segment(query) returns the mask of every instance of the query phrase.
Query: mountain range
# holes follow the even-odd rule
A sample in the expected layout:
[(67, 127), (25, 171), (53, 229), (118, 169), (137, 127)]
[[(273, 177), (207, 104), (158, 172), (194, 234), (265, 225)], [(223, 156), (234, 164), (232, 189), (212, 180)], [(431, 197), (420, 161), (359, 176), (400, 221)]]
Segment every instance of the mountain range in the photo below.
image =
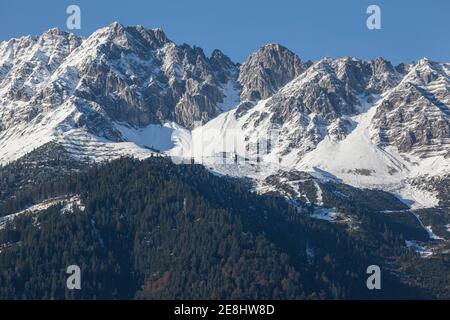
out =
[[(357, 230), (359, 221), (347, 209), (357, 204), (380, 214), (409, 213), (429, 239), (408, 239), (405, 246), (415, 248), (423, 257), (442, 256), (450, 251), (450, 63), (432, 61), (425, 58), (413, 63), (395, 65), (382, 58), (366, 61), (354, 57), (324, 58), (318, 61), (305, 61), (282, 45), (270, 44), (263, 46), (242, 64), (234, 62), (218, 49), (207, 56), (201, 48), (172, 42), (161, 29), (147, 29), (141, 26), (124, 26), (116, 22), (84, 38), (54, 28), (37, 37), (30, 36), (0, 42), (0, 164), (6, 167), (21, 163), (43, 150), (46, 164), (62, 152), (70, 158), (70, 167), (77, 171), (83, 163), (99, 163), (127, 156), (142, 159), (153, 157), (170, 157), (176, 162), (201, 164), (216, 176), (246, 181), (250, 190), (259, 194), (281, 196), (301, 212), (328, 223), (342, 224), (351, 230)], [(26, 209), (16, 211), (4, 208), (0, 215), (0, 228)], [(8, 176), (0, 176), (8, 185), (15, 182)]]
[[(450, 93), (450, 64), (434, 62), (424, 58), (416, 63), (394, 66), (383, 58), (367, 61), (349, 57), (305, 62), (286, 48), (275, 43), (263, 46), (242, 64), (235, 63), (219, 50), (214, 50), (208, 58), (201, 48), (175, 44), (159, 29), (146, 29), (141, 26), (127, 27), (114, 23), (84, 39), (53, 28), (39, 37), (25, 37), (2, 42), (0, 49), (0, 160), (3, 164), (16, 160), (41, 145), (53, 141), (65, 146), (76, 156), (102, 160), (129, 154), (145, 159), (154, 151), (186, 158), (193, 157), (198, 161), (216, 156), (221, 152), (234, 153), (256, 159), (257, 145), (266, 143), (261, 162), (275, 163), (284, 168), (316, 172), (324, 171), (351, 185), (373, 188), (387, 188), (422, 207), (439, 204), (436, 195), (414, 186), (410, 181), (449, 174), (450, 151)], [(268, 151), (267, 140), (276, 129), (277, 139)], [(202, 138), (208, 129), (208, 139)]]

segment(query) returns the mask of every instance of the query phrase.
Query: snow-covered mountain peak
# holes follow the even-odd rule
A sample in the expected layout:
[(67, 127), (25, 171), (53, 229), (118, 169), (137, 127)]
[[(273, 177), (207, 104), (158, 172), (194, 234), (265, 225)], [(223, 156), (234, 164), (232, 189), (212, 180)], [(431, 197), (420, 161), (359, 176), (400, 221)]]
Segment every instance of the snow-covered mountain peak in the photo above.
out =
[[(84, 40), (69, 33), (55, 29), (50, 30), (38, 37), (26, 37), (1, 43), (0, 48), (0, 137), (4, 144), (3, 159), (14, 159), (30, 151), (12, 138), (12, 136), (22, 137), (26, 133), (20, 131), (32, 122), (36, 127), (30, 126), (27, 130), (31, 140), (42, 141), (31, 136), (34, 131), (37, 135), (39, 126), (44, 127), (50, 132), (72, 127), (81, 128), (87, 132), (114, 141), (121, 141), (125, 139), (113, 123), (118, 122), (134, 127), (162, 124), (166, 121), (174, 121), (186, 127), (193, 127), (197, 121), (205, 122), (239, 102), (238, 67), (221, 52), (216, 51), (211, 58), (206, 57), (201, 48), (184, 45), (179, 46), (169, 40), (161, 29), (146, 29), (141, 26), (125, 27), (117, 22), (95, 32)], [(8, 155), (8, 144), (15, 144), (23, 146), (22, 152)], [(59, 110), (58, 122), (44, 120)], [(52, 139), (51, 134), (44, 141)]]
[(109, 45), (115, 44), (127, 49), (135, 51), (144, 51), (149, 49), (156, 50), (172, 42), (161, 29), (145, 29), (142, 25), (132, 26), (125, 26), (114, 21), (113, 23), (94, 32), (87, 40), (98, 44), (101, 43), (109, 43)]
[(248, 59), (240, 68), (239, 81), (242, 87), (241, 101), (255, 101), (268, 98), (284, 85), (303, 72), (307, 67), (300, 59), (297, 55), (286, 48), (278, 44), (269, 44), (262, 47), (256, 52), (251, 55)]
[[(448, 65), (428, 61), (398, 69), (382, 58), (368, 61), (347, 57), (339, 59), (323, 59), (313, 64), (279, 89), (270, 97), (257, 103), (243, 102), (234, 110), (220, 116), (194, 131), (190, 143), (183, 144), (187, 150), (185, 154), (194, 155), (199, 162), (216, 157), (218, 162), (217, 170), (230, 174), (232, 170), (221, 165), (222, 157), (216, 155), (238, 153), (237, 159), (247, 158), (251, 161), (259, 158), (265, 161), (300, 170), (325, 172), (347, 183), (361, 187), (385, 189), (425, 206), (438, 203), (435, 197), (408, 182), (424, 175), (445, 175), (450, 172), (449, 141), (449, 104)], [(275, 128), (277, 132), (277, 140), (271, 140), (271, 148), (265, 148)], [(192, 152), (192, 145), (201, 145)], [(248, 175), (258, 176), (249, 170)]]
[[(216, 50), (208, 57), (201, 48), (185, 44), (179, 45), (168, 39), (162, 30), (113, 23), (84, 39), (60, 30), (52, 29), (38, 37), (25, 37), (0, 43), (0, 159), (2, 163), (17, 159), (39, 146), (55, 140), (76, 156), (102, 160), (128, 154), (143, 158), (158, 150), (215, 166), (215, 158), (247, 159), (247, 166), (236, 168), (236, 173), (258, 178), (263, 170), (270, 172), (279, 166), (328, 174), (351, 184), (368, 187), (407, 188), (409, 180), (424, 175), (441, 175), (449, 171), (450, 147), (449, 105), (450, 65), (423, 59), (414, 64), (394, 66), (382, 57), (367, 61), (353, 57), (325, 58), (315, 62), (304, 62), (294, 53), (279, 44), (269, 44), (262, 47), (241, 65), (235, 63), (220, 50)], [(232, 174), (233, 166), (219, 169)]]

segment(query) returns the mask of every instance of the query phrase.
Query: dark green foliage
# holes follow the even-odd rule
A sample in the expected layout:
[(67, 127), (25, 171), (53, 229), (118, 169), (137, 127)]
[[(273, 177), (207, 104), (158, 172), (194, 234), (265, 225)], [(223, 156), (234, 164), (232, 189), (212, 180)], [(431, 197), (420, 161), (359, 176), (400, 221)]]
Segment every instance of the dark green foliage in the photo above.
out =
[[(312, 219), (296, 210), (283, 199), (271, 196), (262, 196), (249, 192), (247, 186), (236, 181), (214, 176), (202, 167), (195, 165), (174, 165), (169, 160), (156, 158), (143, 161), (121, 159), (77, 173), (70, 172), (35, 186), (28, 192), (28, 202), (34, 203), (60, 195), (79, 194), (84, 208), (75, 208), (73, 213), (62, 213), (60, 205), (56, 205), (36, 215), (22, 215), (0, 232), (0, 298), (111, 299), (352, 299), (371, 298), (431, 298), (433, 293), (426, 289), (417, 288), (394, 274), (401, 258), (408, 263), (418, 258), (405, 249), (402, 237), (390, 224), (363, 210), (359, 216), (363, 230), (351, 234), (342, 226)], [(383, 291), (369, 291), (366, 287), (366, 267), (372, 264), (381, 265), (383, 272)], [(82, 268), (82, 291), (65, 290), (65, 269), (73, 263)], [(9, 198), (4, 207), (24, 209), (23, 198)], [(448, 297), (448, 288), (440, 290), (441, 297)]]
[[(53, 181), (55, 177), (63, 176), (75, 173), (80, 169), (85, 167), (86, 161), (77, 161), (72, 158), (62, 146), (51, 142), (39, 148), (20, 159), (4, 167), (0, 166), (0, 217), (12, 213), (19, 211), (20, 209), (32, 204), (36, 199), (40, 198), (44, 199), (53, 187)], [(36, 194), (38, 191), (44, 193), (40, 195)], [(12, 198), (15, 201), (7, 201)], [(39, 188), (35, 187), (42, 186)]]

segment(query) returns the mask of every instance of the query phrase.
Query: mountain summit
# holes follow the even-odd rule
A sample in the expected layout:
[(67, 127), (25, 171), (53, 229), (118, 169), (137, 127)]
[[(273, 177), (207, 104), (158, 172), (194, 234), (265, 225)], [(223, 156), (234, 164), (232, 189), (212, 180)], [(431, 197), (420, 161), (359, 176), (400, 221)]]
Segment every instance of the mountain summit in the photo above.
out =
[[(208, 57), (200, 47), (173, 43), (161, 29), (147, 29), (142, 26), (124, 26), (116, 22), (83, 38), (54, 28), (37, 37), (29, 36), (0, 43), (0, 270), (0, 297), (42, 299), (72, 298), (225, 299), (280, 299), (449, 298), (448, 262), (450, 242), (450, 64), (423, 59), (415, 63), (395, 66), (382, 57), (367, 61), (352, 57), (306, 61), (279, 44), (264, 45), (240, 65), (216, 48)], [(63, 270), (80, 259), (83, 270), (83, 290), (67, 291)], [(383, 270), (383, 290), (367, 290), (367, 267), (374, 263)]]
[[(315, 62), (304, 62), (294, 53), (279, 44), (267, 44), (254, 53), (241, 65), (234, 62), (218, 49), (208, 57), (201, 48), (172, 42), (161, 29), (147, 29), (139, 25), (127, 27), (115, 22), (84, 39), (53, 28), (38, 37), (29, 36), (0, 43), (0, 162), (5, 163), (17, 160), (38, 147), (52, 141), (64, 147), (76, 158), (89, 158), (100, 161), (127, 155), (145, 158), (156, 152), (191, 158), (202, 163), (224, 152), (244, 158), (243, 149), (253, 159), (276, 162), (286, 170), (324, 171), (349, 184), (372, 188), (388, 188), (415, 201), (430, 197), (416, 196), (409, 181), (430, 177), (441, 177), (449, 173), (450, 139), (450, 64), (423, 59), (415, 64), (394, 66), (383, 58), (367, 61), (351, 57), (335, 59), (325, 58)], [(261, 155), (256, 155), (274, 128), (278, 133), (278, 141)], [(274, 172), (266, 171), (266, 176), (253, 175), (247, 171), (230, 169), (230, 174), (251, 176), (256, 179), (262, 179)], [(240, 145), (226, 143), (231, 129), (243, 139)], [(210, 130), (207, 141), (200, 140), (198, 131)], [(219, 171), (214, 159), (210, 166)], [(201, 154), (194, 148), (201, 144)]]

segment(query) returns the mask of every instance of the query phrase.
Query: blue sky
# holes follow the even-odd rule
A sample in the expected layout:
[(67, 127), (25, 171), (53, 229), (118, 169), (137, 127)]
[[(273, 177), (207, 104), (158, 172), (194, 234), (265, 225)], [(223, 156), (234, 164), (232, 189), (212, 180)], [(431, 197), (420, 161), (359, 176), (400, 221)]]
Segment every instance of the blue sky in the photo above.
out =
[[(13, 0), (0, 0), (0, 41), (29, 34), (37, 35), (52, 27), (66, 29), (66, 7), (70, 4), (80, 5), (82, 12), (82, 29), (74, 33), (87, 36), (97, 29), (114, 21), (127, 25), (141, 24), (150, 28), (161, 27), (172, 40), (178, 43), (186, 43), (202, 47), (208, 55), (214, 48), (219, 48), (237, 62), (241, 62), (262, 45), (268, 43), (280, 43), (297, 53), (303, 59), (317, 60), (325, 56), (333, 57), (354, 56), (366, 59), (382, 56), (394, 62), (410, 62), (425, 56), (434, 60), (450, 62), (450, 1), (446, 0), (390, 0), (386, 1), (376, 0), (308, 0), (304, 1), (294, 0), (229, 0), (225, 1), (211, 0), (125, 0), (121, 1), (113, 0), (41, 0), (37, 1)], [(366, 9), (371, 4), (380, 5), (382, 16), (382, 30), (370, 30), (366, 28)]]

